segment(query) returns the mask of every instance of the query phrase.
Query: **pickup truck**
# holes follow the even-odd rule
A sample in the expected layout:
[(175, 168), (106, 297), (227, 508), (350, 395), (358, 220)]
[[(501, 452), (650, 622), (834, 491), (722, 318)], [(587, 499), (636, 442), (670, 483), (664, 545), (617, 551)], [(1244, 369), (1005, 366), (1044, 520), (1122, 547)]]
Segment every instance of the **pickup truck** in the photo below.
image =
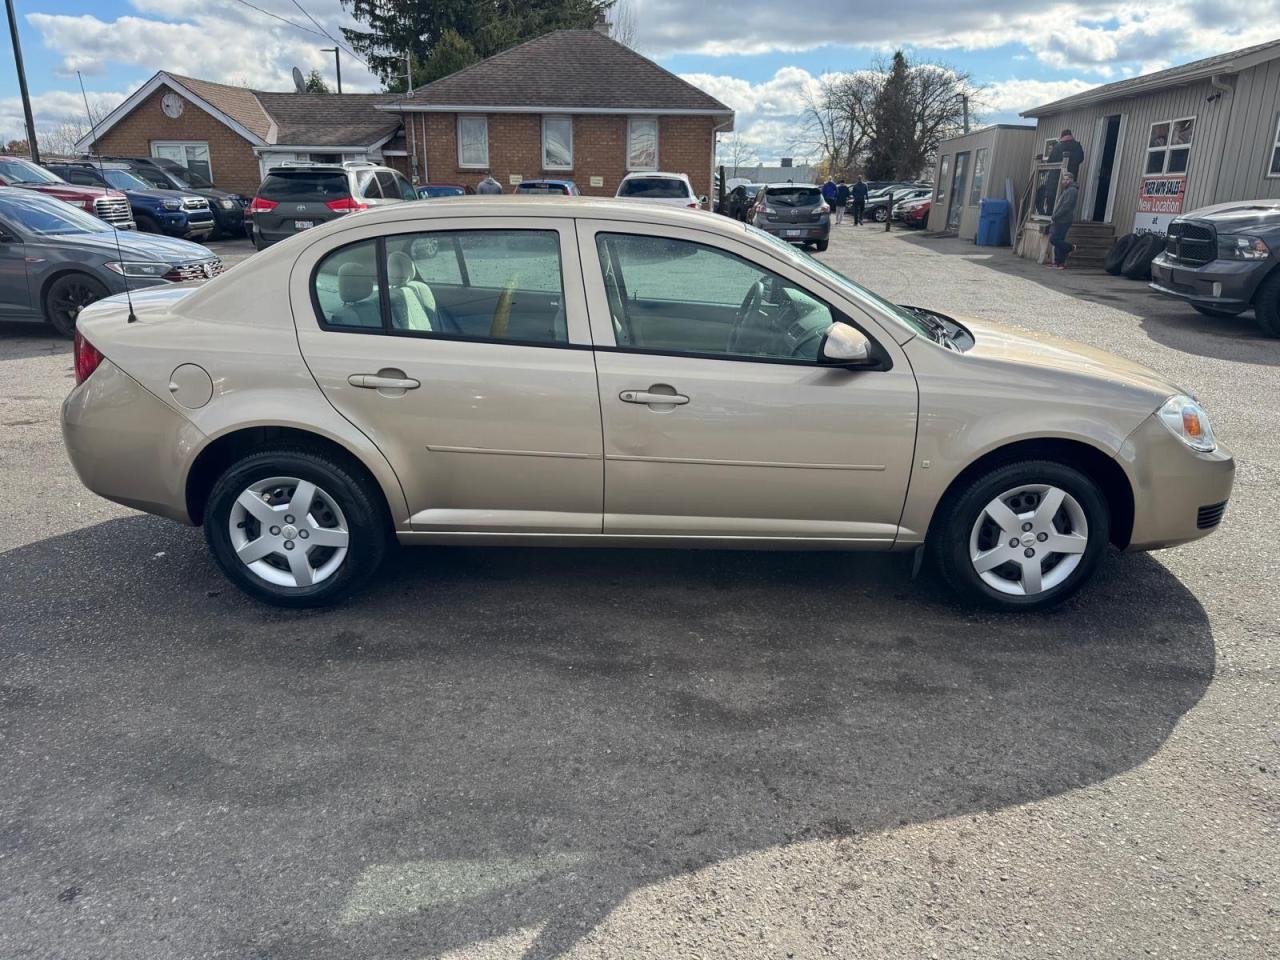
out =
[(122, 192), (128, 200), (135, 220), (140, 230), (201, 242), (214, 231), (214, 219), (207, 200), (202, 197), (173, 190), (155, 188), (129, 172), (126, 165), (114, 162), (75, 161), (46, 163), (46, 168), (72, 184), (113, 188)]
[(1209, 317), (1232, 317), (1253, 308), (1257, 322), (1267, 334), (1280, 338), (1280, 200), (1255, 200), (1223, 203), (1193, 211), (1171, 221), (1167, 232), (1165, 249), (1153, 260), (1151, 288), (1159, 293), (1185, 301), (1198, 312)]
[(68, 203), (122, 230), (136, 228), (128, 200), (122, 192), (98, 186), (90, 187), (74, 185), (31, 161), (19, 157), (5, 156), (0, 158), (0, 186), (9, 186), (34, 191)]
[(211, 239), (239, 238), (247, 233), (246, 210), (250, 198), (218, 189), (201, 175), (169, 159), (145, 157), (103, 156), (102, 160), (118, 162), (126, 166), (131, 173), (156, 188), (180, 191), (184, 194), (203, 197), (208, 203), (214, 218), (215, 226)]

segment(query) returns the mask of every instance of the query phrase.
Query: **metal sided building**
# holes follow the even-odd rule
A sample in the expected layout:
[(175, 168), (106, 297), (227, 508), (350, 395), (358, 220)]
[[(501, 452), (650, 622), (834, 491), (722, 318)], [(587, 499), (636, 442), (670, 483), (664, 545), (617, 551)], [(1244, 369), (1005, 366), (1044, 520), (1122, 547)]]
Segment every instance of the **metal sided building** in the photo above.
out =
[(1085, 149), (1085, 160), (1080, 172), (1081, 199), (1076, 219), (1110, 226), (1116, 236), (1137, 232), (1165, 232), (1168, 222), (1180, 213), (1220, 202), (1280, 197), (1280, 41), (1276, 40), (1143, 76), (1101, 86), (1021, 113), (1037, 121), (1036, 153), (1048, 153), (1063, 130), (1069, 128)]
[(928, 230), (953, 232), (963, 239), (974, 240), (977, 233), (980, 201), (985, 198), (1007, 199), (1008, 182), (1012, 183), (1014, 208), (1022, 195), (1030, 174), (1030, 167), (1037, 140), (1036, 127), (1028, 125), (996, 124), (942, 142), (939, 146), (934, 179), (934, 195), (929, 217)]

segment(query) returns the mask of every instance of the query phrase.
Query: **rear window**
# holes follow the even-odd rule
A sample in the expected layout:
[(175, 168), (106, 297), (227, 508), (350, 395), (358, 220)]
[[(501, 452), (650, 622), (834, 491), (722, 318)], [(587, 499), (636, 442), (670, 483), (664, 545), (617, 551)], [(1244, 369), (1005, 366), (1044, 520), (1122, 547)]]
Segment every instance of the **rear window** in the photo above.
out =
[(454, 196), (462, 196), (466, 194), (462, 187), (450, 186), (429, 186), (419, 188), (419, 194), (423, 197), (430, 198)]
[(349, 196), (349, 192), (346, 174), (342, 172), (299, 171), (277, 171), (269, 173), (259, 188), (257, 195), (262, 198), (278, 201), (327, 201)]
[(565, 186), (557, 184), (535, 183), (521, 183), (516, 187), (516, 192), (521, 193), (551, 194), (564, 195), (569, 192)]
[(822, 197), (819, 188), (807, 186), (788, 186), (784, 187), (768, 187), (767, 196), (768, 200), (782, 206), (803, 206), (818, 205), (822, 203)]
[(619, 188), (618, 196), (625, 197), (660, 199), (683, 199), (690, 196), (687, 186), (683, 181), (675, 178), (653, 177), (641, 177), (623, 181)]

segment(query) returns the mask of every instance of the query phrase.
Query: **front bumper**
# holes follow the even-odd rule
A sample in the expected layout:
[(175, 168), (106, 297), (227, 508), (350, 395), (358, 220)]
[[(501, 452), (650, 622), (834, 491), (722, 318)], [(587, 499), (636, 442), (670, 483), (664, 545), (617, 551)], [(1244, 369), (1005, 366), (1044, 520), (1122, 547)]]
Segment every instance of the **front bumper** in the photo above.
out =
[(1162, 253), (1153, 260), (1151, 267), (1152, 277), (1150, 288), (1164, 295), (1208, 306), (1241, 307), (1250, 304), (1259, 282), (1275, 265), (1274, 259), (1258, 261), (1216, 260), (1202, 266), (1184, 265), (1169, 259), (1167, 253)]
[(70, 459), (83, 484), (95, 494), (129, 507), (189, 524), (185, 492), (186, 461), (183, 454), (201, 448), (204, 435), (185, 417), (141, 386), (106, 358), (85, 382), (75, 387), (62, 404), (63, 439)]
[(1235, 467), (1233, 455), (1221, 445), (1212, 453), (1201, 453), (1190, 448), (1166, 428), (1156, 413), (1149, 417), (1127, 438), (1116, 456), (1129, 476), (1134, 496), (1134, 520), (1127, 551), (1142, 551), (1174, 546), (1207, 536), (1217, 528), (1232, 491)]
[(244, 206), (238, 203), (233, 208), (229, 209), (222, 207), (221, 200), (210, 200), (210, 206), (216, 226), (221, 232), (235, 235), (246, 230), (248, 225)]

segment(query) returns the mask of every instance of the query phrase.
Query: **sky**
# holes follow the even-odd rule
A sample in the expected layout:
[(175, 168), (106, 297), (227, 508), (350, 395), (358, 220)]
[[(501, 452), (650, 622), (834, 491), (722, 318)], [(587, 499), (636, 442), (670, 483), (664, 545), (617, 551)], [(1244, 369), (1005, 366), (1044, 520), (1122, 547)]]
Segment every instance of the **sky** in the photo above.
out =
[[(975, 110), (981, 122), (1017, 122), (1017, 112), (1097, 85), (1280, 37), (1280, 0), (1164, 0), (1160, 4), (1090, 0), (1049, 3), (1014, 0), (964, 4), (949, 0), (704, 0), (623, 0), (636, 26), (635, 48), (735, 108), (741, 149), (765, 162), (812, 153), (801, 128), (805, 97), (825, 76), (862, 69), (902, 47), (913, 61), (939, 62), (969, 73), (984, 88)], [(91, 102), (98, 109), (112, 107), (160, 69), (262, 89), (292, 90), (291, 68), (318, 69), (333, 84), (333, 54), (321, 52), (351, 19), (334, 0), (15, 0), (37, 128), (49, 128), (84, 117), (76, 71), (80, 71)], [(21, 138), (23, 127), (16, 75), (8, 50), (0, 60), (0, 139)], [(343, 54), (343, 81), (346, 92), (377, 90), (378, 83), (353, 57)]]

